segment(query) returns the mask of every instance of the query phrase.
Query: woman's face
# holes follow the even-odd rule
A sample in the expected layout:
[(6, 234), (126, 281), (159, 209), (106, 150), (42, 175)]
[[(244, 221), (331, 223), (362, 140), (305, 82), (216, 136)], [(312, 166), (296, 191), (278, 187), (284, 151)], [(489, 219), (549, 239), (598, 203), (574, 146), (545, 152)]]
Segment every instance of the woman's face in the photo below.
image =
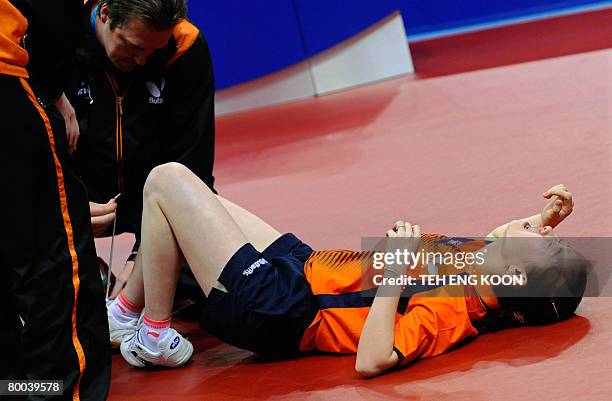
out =
[(532, 225), (527, 221), (523, 220), (516, 220), (511, 222), (506, 230), (503, 240), (502, 252), (504, 257), (508, 263), (521, 264), (543, 258), (550, 257), (552, 249), (551, 245), (556, 241), (550, 241), (557, 238), (552, 227)]
[(528, 221), (524, 220), (515, 220), (508, 224), (504, 237), (523, 238), (551, 237), (557, 237), (553, 230), (551, 226), (545, 226), (531, 225)]

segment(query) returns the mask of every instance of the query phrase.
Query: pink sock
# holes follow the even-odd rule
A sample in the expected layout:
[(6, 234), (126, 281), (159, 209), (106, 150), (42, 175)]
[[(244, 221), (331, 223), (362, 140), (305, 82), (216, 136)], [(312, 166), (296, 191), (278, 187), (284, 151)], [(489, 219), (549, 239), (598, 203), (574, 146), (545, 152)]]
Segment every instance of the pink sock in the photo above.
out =
[(164, 338), (170, 329), (171, 322), (171, 318), (163, 320), (154, 320), (150, 318), (145, 314), (143, 324), (140, 329), (140, 338), (146, 347), (153, 351), (157, 351), (159, 341)]
[(142, 306), (139, 306), (127, 299), (122, 291), (116, 299), (111, 303), (110, 310), (112, 314), (115, 319), (122, 323), (127, 323), (132, 320), (139, 317), (143, 308)]

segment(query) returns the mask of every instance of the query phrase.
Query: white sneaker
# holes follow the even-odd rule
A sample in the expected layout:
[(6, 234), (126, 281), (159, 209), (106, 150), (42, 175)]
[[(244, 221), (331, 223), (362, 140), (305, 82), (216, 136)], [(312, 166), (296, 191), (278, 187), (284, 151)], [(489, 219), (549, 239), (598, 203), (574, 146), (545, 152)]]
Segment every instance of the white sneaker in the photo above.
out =
[(118, 349), (123, 342), (129, 340), (135, 333), (139, 326), (139, 322), (142, 315), (138, 318), (131, 319), (126, 323), (119, 322), (112, 314), (110, 310), (110, 301), (107, 305), (107, 316), (109, 328), (110, 338), (111, 345), (113, 349)]
[(136, 331), (132, 337), (121, 344), (121, 353), (125, 360), (131, 365), (137, 367), (150, 367), (154, 366), (179, 367), (187, 363), (190, 359), (193, 353), (194, 348), (190, 341), (185, 338), (175, 330), (170, 328), (166, 336), (158, 342), (159, 351), (155, 352), (147, 348), (142, 342), (139, 331)]

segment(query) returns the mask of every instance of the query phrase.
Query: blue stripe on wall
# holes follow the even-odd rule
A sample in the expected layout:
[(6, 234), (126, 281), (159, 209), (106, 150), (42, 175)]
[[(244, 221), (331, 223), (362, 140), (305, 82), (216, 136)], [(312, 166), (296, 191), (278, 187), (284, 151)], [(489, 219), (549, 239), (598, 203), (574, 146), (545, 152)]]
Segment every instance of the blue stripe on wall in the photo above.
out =
[(612, 0), (590, 4), (534, 13), (501, 19), (472, 24), (432, 31), (428, 31), (420, 33), (409, 33), (407, 38), (411, 41), (423, 40), (453, 35), (487, 29), (539, 20), (567, 15), (605, 9), (612, 7)]
[(575, 7), (593, 5), (612, 5), (612, 1), (576, 0), (353, 0), (275, 0), (253, 1), (239, 0), (205, 1), (190, 1), (190, 18), (199, 26), (209, 42), (214, 62), (217, 88), (221, 89), (264, 76), (292, 65), (333, 46), (357, 34), (396, 10), (402, 11), (408, 36), (426, 37), (435, 32), (445, 32), (460, 31), (467, 26), (478, 26), (535, 14), (548, 13)]
[(413, 35), (442, 30), (457, 28), (469, 25), (479, 24), (558, 10), (573, 7), (605, 3), (612, 5), (612, 1), (576, 0), (467, 0), (456, 1), (440, 0), (431, 1), (409, 0), (399, 0), (400, 6), (408, 35)]

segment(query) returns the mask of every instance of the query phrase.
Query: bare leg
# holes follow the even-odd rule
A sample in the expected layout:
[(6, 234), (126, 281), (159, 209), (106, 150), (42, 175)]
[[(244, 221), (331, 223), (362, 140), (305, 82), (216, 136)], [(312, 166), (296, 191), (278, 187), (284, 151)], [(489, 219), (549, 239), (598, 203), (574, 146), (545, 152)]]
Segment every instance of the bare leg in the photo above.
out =
[(265, 249), (281, 236), (280, 232), (259, 217), (238, 205), (218, 195), (216, 196), (222, 204), (240, 228), (240, 229), (250, 243), (260, 252)]
[[(234, 203), (218, 195), (216, 196), (240, 228), (247, 239), (258, 251), (262, 251), (266, 248), (282, 235), (278, 231), (256, 215)], [(143, 276), (142, 267), (142, 252), (139, 252), (136, 258), (133, 271), (123, 290), (124, 294), (129, 300), (138, 305), (144, 305), (145, 301)], [(173, 279), (175, 274), (170, 271), (166, 271), (168, 279)], [(176, 266), (171, 261), (168, 266)]]
[[(281, 234), (257, 217), (227, 200), (220, 201), (198, 178), (185, 167), (176, 163), (170, 163), (153, 170), (147, 181), (144, 193), (144, 200), (141, 250), (142, 258), (146, 310), (149, 317), (156, 320), (162, 320), (170, 316), (179, 270), (181, 251), (187, 260), (199, 284), (207, 295), (216, 283), (221, 271), (233, 254), (249, 240), (255, 243), (255, 247), (265, 248)], [(247, 238), (230, 213), (236, 217), (251, 238)]]
[[(155, 201), (147, 201), (146, 196), (144, 202), (141, 245), (139, 255), (142, 261), (140, 268), (137, 272), (140, 276), (143, 286), (139, 288), (144, 292), (144, 303), (146, 311), (148, 317), (155, 320), (163, 320), (169, 318), (172, 313), (177, 282), (180, 271), (180, 265), (182, 257), (180, 250), (170, 226), (160, 208), (156, 206)], [(126, 288), (126, 297), (130, 300), (131, 288)], [(146, 270), (142, 266), (147, 266)]]
[[(143, 268), (143, 256), (149, 252), (154, 252), (159, 261), (158, 266), (162, 270), (151, 274), (151, 284), (146, 291), (151, 292), (147, 306), (147, 313), (152, 319), (163, 320), (171, 315), (174, 296), (179, 273), (179, 266), (182, 259), (182, 255), (168, 221), (158, 205), (152, 204), (147, 211), (146, 218), (143, 210), (143, 238), (142, 243), (148, 245), (149, 241), (154, 241), (152, 249), (145, 247), (141, 248), (136, 260), (134, 270), (124, 290), (124, 295), (131, 301), (139, 305), (145, 304)], [(246, 238), (257, 250), (262, 251), (281, 236), (279, 232), (267, 223), (257, 216), (221, 196), (216, 197), (234, 220)], [(201, 190), (208, 194), (208, 188), (182, 166), (173, 164), (159, 168), (167, 171), (162, 174), (157, 174), (148, 181), (147, 192), (147, 197), (151, 197), (151, 192), (155, 192), (158, 198), (163, 193), (165, 198), (175, 196), (178, 190), (175, 186), (174, 175), (192, 175), (189, 186), (202, 186)], [(198, 199), (196, 207), (201, 207), (206, 203), (203, 199)], [(168, 174), (167, 169), (179, 170)], [(187, 224), (187, 228), (196, 227), (192, 224)], [(155, 259), (146, 265), (148, 266), (155, 262)], [(222, 269), (226, 263), (217, 267)], [(180, 193), (183, 197), (188, 195)], [(198, 228), (191, 230), (197, 232)]]
[(142, 269), (142, 254), (139, 250), (135, 260), (134, 268), (123, 290), (124, 295), (133, 303), (140, 306), (144, 305), (144, 287)]

